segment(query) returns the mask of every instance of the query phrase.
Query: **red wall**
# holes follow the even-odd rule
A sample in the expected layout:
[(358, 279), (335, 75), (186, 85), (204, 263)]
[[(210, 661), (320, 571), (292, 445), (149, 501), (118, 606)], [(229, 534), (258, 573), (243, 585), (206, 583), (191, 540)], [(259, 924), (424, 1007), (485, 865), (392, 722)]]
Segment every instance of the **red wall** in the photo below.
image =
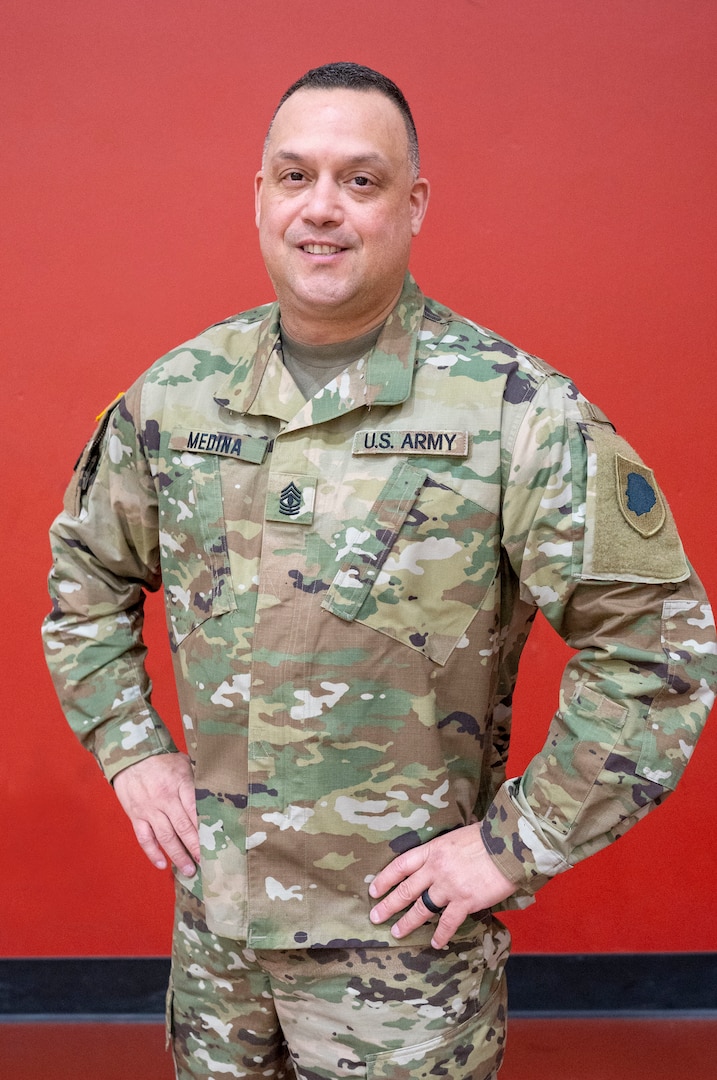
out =
[[(423, 289), (570, 372), (656, 469), (682, 529), (688, 550), (714, 597), (715, 411), (715, 73), (716, 6), (712, 0), (471, 0), (366, 0), (356, 5), (327, 0), (28, 0), (4, 10), (0, 65), (4, 89), (1, 192), (7, 215), (1, 261), (4, 374), (4, 617), (4, 873), (0, 955), (159, 954), (169, 949), (170, 882), (144, 862), (106, 784), (65, 727), (40, 655), (38, 627), (46, 608), (47, 526), (57, 511), (72, 465), (98, 411), (159, 354), (216, 320), (270, 297), (252, 223), (251, 182), (273, 104), (288, 84), (310, 66), (332, 59), (354, 59), (385, 70), (404, 88), (415, 112), (434, 196), (413, 267)], [(509, 918), (519, 951), (716, 950), (714, 912), (717, 862), (712, 855), (717, 819), (710, 766), (717, 742), (713, 724), (677, 795), (624, 841), (548, 886), (533, 909)], [(564, 647), (541, 627), (525, 659), (513, 761), (517, 773), (545, 735)], [(157, 606), (151, 624), (158, 703), (174, 725), (174, 705)]]

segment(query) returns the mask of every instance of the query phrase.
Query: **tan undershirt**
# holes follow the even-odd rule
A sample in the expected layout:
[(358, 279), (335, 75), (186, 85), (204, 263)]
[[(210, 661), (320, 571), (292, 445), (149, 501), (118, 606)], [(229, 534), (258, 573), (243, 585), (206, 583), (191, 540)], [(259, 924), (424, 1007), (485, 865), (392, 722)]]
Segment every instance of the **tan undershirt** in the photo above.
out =
[(352, 363), (369, 352), (375, 345), (384, 325), (380, 325), (362, 336), (342, 342), (323, 345), (309, 345), (296, 341), (281, 327), (281, 339), (284, 364), (304, 396), (308, 400)]

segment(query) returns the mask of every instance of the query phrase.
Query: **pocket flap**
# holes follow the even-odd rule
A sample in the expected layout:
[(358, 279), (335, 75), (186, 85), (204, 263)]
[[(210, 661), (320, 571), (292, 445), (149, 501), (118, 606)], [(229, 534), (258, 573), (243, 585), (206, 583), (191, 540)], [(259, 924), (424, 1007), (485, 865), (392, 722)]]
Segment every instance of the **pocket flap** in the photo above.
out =
[(354, 621), (371, 589), (426, 479), (424, 471), (404, 462), (395, 467), (372, 508), (363, 529), (350, 530), (351, 549), (346, 555), (321, 606), (346, 621)]

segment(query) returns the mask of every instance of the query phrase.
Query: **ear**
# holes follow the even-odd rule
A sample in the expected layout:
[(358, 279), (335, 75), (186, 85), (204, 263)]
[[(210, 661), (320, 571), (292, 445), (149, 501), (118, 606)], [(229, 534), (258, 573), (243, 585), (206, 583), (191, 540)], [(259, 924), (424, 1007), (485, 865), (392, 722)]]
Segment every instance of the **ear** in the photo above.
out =
[(260, 194), (263, 181), (263, 171), (261, 170), (256, 174), (254, 182), (255, 202), (255, 222), (258, 229), (260, 224), (261, 208), (261, 203)]
[(411, 232), (413, 236), (417, 236), (420, 231), (424, 217), (426, 213), (428, 205), (430, 193), (430, 185), (428, 180), (424, 178), (418, 178), (413, 184), (410, 195)]

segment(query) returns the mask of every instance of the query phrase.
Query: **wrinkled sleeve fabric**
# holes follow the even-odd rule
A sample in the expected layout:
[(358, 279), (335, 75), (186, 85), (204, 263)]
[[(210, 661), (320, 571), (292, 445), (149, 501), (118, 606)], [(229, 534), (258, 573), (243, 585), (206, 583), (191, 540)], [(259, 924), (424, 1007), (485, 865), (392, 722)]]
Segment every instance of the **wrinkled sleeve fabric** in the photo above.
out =
[(549, 376), (524, 416), (507, 461), (503, 517), (503, 545), (518, 582), (521, 600), (536, 607), (575, 652), (563, 674), (559, 703), (543, 748), (521, 776), (507, 781), (498, 792), (483, 822), (483, 839), (495, 861), (523, 895), (534, 893), (545, 882), (616, 839), (674, 790), (713, 704), (717, 673), (714, 618), (702, 585), (687, 562), (670, 511), (649, 470), (595, 407), (584, 401), (562, 377)]
[(138, 424), (142, 384), (141, 379), (102, 420), (78, 462), (64, 501), (64, 510), (51, 526), (53, 565), (48, 581), (53, 606), (42, 627), (46, 659), (62, 706), (74, 733), (93, 754), (108, 779), (135, 762), (154, 754), (177, 751), (172, 738), (151, 704), (151, 684), (145, 668), (145, 649), (142, 636), (145, 593), (160, 587), (157, 497)]

